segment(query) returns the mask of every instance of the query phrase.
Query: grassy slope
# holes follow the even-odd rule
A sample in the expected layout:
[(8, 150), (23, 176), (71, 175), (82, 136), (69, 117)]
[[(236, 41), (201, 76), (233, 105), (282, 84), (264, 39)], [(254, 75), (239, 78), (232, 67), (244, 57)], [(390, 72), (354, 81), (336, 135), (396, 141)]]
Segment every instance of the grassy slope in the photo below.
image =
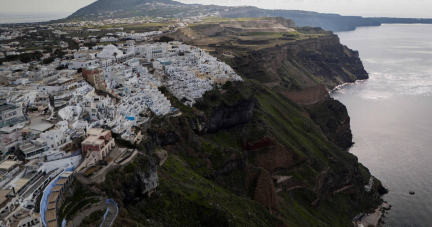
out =
[[(311, 120), (305, 110), (274, 90), (267, 89), (263, 84), (249, 78), (243, 85), (236, 85), (222, 92), (214, 90), (206, 94), (203, 101), (193, 108), (183, 106), (173, 98), (172, 104), (184, 113), (178, 120), (197, 120), (197, 112), (210, 113), (212, 108), (224, 103), (233, 105), (242, 99), (254, 96), (258, 103), (253, 119), (247, 124), (209, 134), (194, 135), (172, 146), (163, 147), (170, 152), (167, 162), (158, 170), (160, 184), (158, 192), (149, 199), (137, 198), (127, 206), (128, 214), (116, 221), (117, 225), (122, 225), (122, 220), (129, 220), (147, 226), (281, 226), (283, 220), (287, 226), (346, 226), (355, 215), (376, 205), (379, 201), (371, 194), (365, 194), (363, 188), (370, 176), (368, 170), (357, 163), (357, 158), (351, 154), (343, 151), (327, 140), (316, 125)], [(245, 152), (242, 146), (244, 141), (253, 142), (269, 136), (276, 141), (276, 145), (282, 147), (294, 157), (295, 166), (279, 168), (275, 173), (284, 176), (290, 176), (303, 186), (299, 189), (278, 192), (278, 214), (271, 214), (266, 208), (252, 200), (253, 194), (246, 179), (249, 173), (263, 170), (255, 166), (257, 154), (264, 154), (273, 148), (265, 149), (258, 152)], [(110, 174), (102, 186), (109, 196), (122, 200), (125, 199), (124, 190), (133, 177), (134, 168), (144, 164), (140, 158), (135, 164)], [(332, 184), (329, 192), (347, 186), (339, 176), (346, 174), (355, 167), (360, 168), (349, 182), (357, 192), (348, 194), (340, 193), (335, 194), (329, 193), (318, 207), (311, 205), (318, 197), (317, 180), (321, 172), (328, 169), (328, 174), (336, 183), (330, 179), (327, 184)], [(248, 163), (246, 168), (233, 171), (228, 175), (215, 179), (209, 176), (221, 169), (231, 156), (238, 156), (248, 154)], [(185, 133), (183, 123), (176, 125), (167, 119), (158, 119), (157, 125), (182, 134)], [(293, 69), (307, 70), (301, 64), (295, 66), (283, 65), (283, 76), (293, 75), (295, 81), (297, 73)], [(211, 168), (206, 165), (206, 159), (211, 163)], [(309, 78), (317, 83), (319, 79)], [(239, 193), (239, 188), (246, 193)]]
[(232, 192), (199, 175), (183, 160), (178, 156), (174, 155), (170, 155), (167, 161), (159, 170), (160, 183), (159, 190), (152, 198), (147, 201), (142, 201), (129, 211), (137, 215), (135, 220), (140, 223), (146, 223), (146, 219), (150, 218), (157, 221), (165, 226), (276, 226), (284, 224), (281, 221), (272, 215), (261, 205), (249, 199), (237, 196)]
[[(163, 147), (169, 151), (169, 157), (163, 166), (158, 169), (160, 188), (149, 198), (142, 197), (134, 186), (134, 174), (138, 169), (145, 169), (148, 164), (148, 157), (135, 159), (135, 162), (108, 174), (106, 181), (97, 187), (102, 189), (108, 197), (116, 199), (120, 204), (120, 215), (114, 226), (285, 226), (347, 226), (356, 214), (375, 206), (378, 202), (374, 195), (363, 193), (363, 188), (370, 175), (367, 169), (359, 165), (359, 170), (351, 182), (360, 193), (349, 194), (339, 193), (334, 195), (330, 193), (326, 199), (318, 207), (310, 205), (316, 200), (316, 180), (321, 170), (330, 168), (331, 175), (338, 175), (358, 164), (356, 157), (349, 153), (341, 150), (326, 139), (308, 117), (304, 109), (283, 96), (268, 89), (256, 81), (249, 80), (242, 84), (236, 84), (223, 92), (213, 91), (206, 94), (203, 102), (199, 105), (201, 109), (185, 107), (181, 110), (186, 114), (177, 119), (196, 119), (196, 113), (201, 111), (206, 112), (222, 103), (232, 105), (240, 100), (254, 96), (259, 104), (255, 111), (253, 120), (246, 124), (209, 134), (197, 135), (198, 140), (178, 142), (174, 145)], [(278, 212), (272, 214), (266, 207), (254, 201), (247, 178), (252, 173), (258, 173), (264, 170), (255, 166), (253, 153), (249, 152), (249, 160), (245, 169), (239, 169), (217, 178), (208, 177), (213, 173), (223, 168), (225, 162), (235, 155), (242, 155), (248, 152), (243, 150), (243, 141), (255, 141), (263, 138), (264, 136), (274, 138), (277, 144), (298, 155), (295, 161), (297, 166), (279, 169), (274, 174), (293, 177), (297, 182), (303, 182), (307, 185), (301, 188), (278, 193)], [(158, 120), (157, 124), (179, 132), (183, 123), (169, 127), (175, 121), (164, 118)], [(204, 157), (207, 157), (213, 168), (208, 168)], [(193, 149), (196, 154), (192, 155), (183, 150)], [(334, 190), (346, 185), (338, 185)], [(266, 148), (258, 152), (267, 152)], [(173, 102), (178, 108), (179, 103)], [(309, 164), (312, 160), (316, 164)], [(333, 162), (330, 158), (338, 160)]]
[[(356, 157), (342, 150), (326, 140), (306, 115), (303, 109), (282, 96), (267, 90), (257, 83), (252, 81), (251, 89), (255, 90), (255, 95), (260, 105), (253, 121), (247, 125), (200, 136), (202, 143), (199, 152), (208, 155), (214, 169), (220, 168), (231, 155), (242, 153), (241, 133), (248, 129), (248, 137), (253, 140), (254, 135), (258, 139), (266, 134), (256, 126), (258, 119), (270, 128), (269, 132), (288, 150), (294, 151), (300, 155), (318, 161), (318, 167), (305, 165), (299, 165), (302, 167), (279, 171), (278, 175), (292, 176), (301, 181), (306, 181), (309, 187), (292, 191), (279, 193), (279, 210), (278, 217), (289, 226), (346, 226), (357, 213), (365, 210), (378, 204), (372, 195), (349, 195), (341, 194), (331, 195), (317, 207), (310, 205), (316, 198), (314, 190), (315, 180), (320, 169), (330, 167), (333, 172), (337, 173), (343, 169), (350, 169), (357, 161)], [(204, 165), (202, 158), (179, 154), (170, 154), (168, 161), (159, 170), (160, 184), (159, 191), (152, 199), (142, 201), (130, 208), (136, 222), (145, 223), (145, 219), (151, 219), (169, 226), (272, 226), (282, 225), (272, 214), (261, 205), (248, 198), (236, 195), (229, 188), (232, 183), (246, 188), (245, 178), (248, 173), (244, 170), (235, 171), (228, 176), (216, 182), (202, 177), (210, 172)], [(353, 181), (356, 188), (362, 189), (370, 175), (367, 170), (360, 166), (360, 172)], [(222, 100), (212, 101), (209, 105), (217, 105), (219, 101), (226, 102), (227, 95), (220, 95)], [(337, 159), (337, 163), (332, 162), (326, 157), (333, 157)], [(244, 93), (248, 93), (246, 88), (240, 88)], [(245, 97), (240, 94), (238, 98)]]

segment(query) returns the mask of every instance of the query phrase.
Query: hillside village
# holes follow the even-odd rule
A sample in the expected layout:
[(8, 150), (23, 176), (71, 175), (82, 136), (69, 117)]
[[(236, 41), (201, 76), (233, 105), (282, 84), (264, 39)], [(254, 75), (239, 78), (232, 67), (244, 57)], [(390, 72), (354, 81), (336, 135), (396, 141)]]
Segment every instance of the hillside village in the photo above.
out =
[[(33, 59), (28, 62), (12, 58), (0, 65), (0, 124), (0, 226), (59, 226), (62, 221), (58, 219), (59, 199), (75, 176), (80, 182), (90, 184), (96, 182), (114, 166), (119, 166), (130, 162), (139, 152), (121, 145), (125, 143), (136, 144), (144, 138), (139, 128), (155, 117), (175, 117), (182, 114), (180, 110), (174, 108), (164, 92), (167, 91), (185, 105), (192, 106), (201, 98), (206, 91), (219, 88), (229, 81), (243, 81), (231, 67), (199, 48), (176, 41), (162, 42), (152, 41), (179, 27), (187, 26), (187, 22), (179, 22), (165, 29), (140, 33), (124, 32), (119, 28), (109, 31), (98, 40), (89, 39), (93, 43), (100, 42), (105, 44), (86, 46), (89, 38), (69, 37), (71, 41), (59, 43), (60, 47), (42, 54), (38, 61), (34, 56), (35, 52), (30, 53)], [(21, 56), (19, 43), (10, 43), (1, 47), (5, 56)], [(11, 40), (31, 34), (32, 30), (28, 29), (24, 32), (6, 31), (1, 34), (0, 40)], [(75, 24), (58, 24), (48, 30), (56, 36), (66, 36), (68, 32), (57, 28), (62, 27), (73, 27)], [(115, 24), (116, 20), (111, 20), (91, 25)], [(90, 22), (77, 22), (80, 27)], [(101, 31), (87, 29), (88, 33)], [(122, 19), (118, 23), (124, 24), (126, 20)], [(123, 43), (114, 43), (123, 39)], [(41, 212), (35, 212), (37, 206)]]
[(326, 88), (368, 77), (357, 52), (341, 44), (337, 35), (317, 27), (299, 27), (291, 17), (268, 17), (282, 12), (276, 11), (261, 12), (251, 7), (229, 7), (182, 4), (168, 0), (142, 1), (99, 0), (64, 19), (49, 22), (0, 25), (0, 227), (111, 226), (189, 226), (189, 222), (201, 226), (328, 226), (364, 226), (366, 216), (363, 212), (379, 203), (378, 191), (382, 189), (381, 183), (375, 178), (345, 150), (344, 144), (353, 145), (349, 117), (343, 105), (330, 98)]

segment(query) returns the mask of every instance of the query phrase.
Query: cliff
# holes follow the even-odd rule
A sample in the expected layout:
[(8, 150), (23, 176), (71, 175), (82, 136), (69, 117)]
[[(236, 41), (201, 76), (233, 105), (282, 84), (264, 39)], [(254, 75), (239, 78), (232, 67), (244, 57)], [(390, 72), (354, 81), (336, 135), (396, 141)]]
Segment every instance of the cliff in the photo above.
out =
[(368, 74), (364, 69), (357, 52), (349, 49), (341, 44), (337, 35), (329, 34), (313, 38), (298, 40), (258, 51), (252, 51), (246, 55), (238, 56), (233, 60), (235, 69), (243, 74), (246, 78), (255, 79), (270, 86), (282, 86), (286, 89), (291, 90), (299, 90), (323, 84), (330, 90), (336, 86), (348, 82), (354, 82), (355, 80), (368, 78)]
[[(96, 185), (107, 197), (116, 199), (120, 208), (119, 215), (113, 226), (348, 226), (355, 215), (378, 205), (380, 184), (378, 180), (371, 192), (363, 190), (371, 175), (368, 170), (360, 164), (355, 156), (344, 150), (351, 145), (352, 137), (349, 127), (349, 118), (346, 108), (340, 103), (329, 98), (326, 89), (341, 83), (367, 77), (357, 53), (341, 45), (337, 36), (318, 29), (300, 28), (283, 34), (263, 32), (257, 34), (221, 27), (219, 22), (199, 25), (179, 31), (172, 36), (211, 51), (216, 56), (230, 64), (246, 81), (223, 85), (222, 89), (214, 89), (208, 92), (192, 107), (185, 106), (174, 97), (162, 89), (175, 107), (181, 111), (182, 116), (155, 118), (142, 130), (145, 139), (134, 147), (140, 150), (140, 155), (134, 162), (107, 175), (105, 182)], [(251, 21), (246, 24), (272, 23), (277, 27), (290, 27), (286, 20), (260, 19), (260, 23)], [(242, 44), (241, 39), (254, 41), (266, 39), (268, 44)]]
[[(328, 91), (341, 84), (367, 79), (368, 75), (363, 66), (358, 53), (341, 44), (338, 36), (318, 28), (307, 28), (295, 27), (296, 31), (286, 33), (280, 36), (273, 34), (268, 36), (261, 34), (249, 34), (247, 40), (251, 41), (246, 44), (238, 41), (244, 39), (244, 32), (240, 35), (234, 31), (219, 28), (216, 33), (215, 27), (220, 24), (205, 24), (205, 25), (178, 31), (173, 37), (201, 47), (208, 50), (214, 48), (214, 54), (228, 62), (243, 78), (258, 81), (272, 90), (285, 96), (296, 103), (305, 107), (313, 120), (318, 124), (328, 139), (343, 149), (347, 149), (353, 145), (347, 110), (337, 101), (329, 98)], [(264, 45), (255, 44), (251, 42), (264, 39), (268, 42)], [(275, 20), (270, 18), (260, 18), (259, 21), (268, 20)]]
[[(196, 107), (190, 108), (173, 101), (184, 114), (178, 117), (154, 119), (145, 133), (148, 139), (135, 146), (146, 154), (120, 170), (109, 174), (105, 182), (97, 186), (110, 198), (115, 198), (122, 210), (128, 210), (115, 220), (115, 226), (134, 226), (141, 223), (150, 226), (314, 226), (346, 226), (358, 212), (372, 208), (379, 203), (378, 192), (365, 193), (364, 187), (370, 176), (368, 170), (358, 163), (356, 157), (340, 149), (325, 137), (319, 126), (310, 119), (307, 111), (284, 96), (257, 82), (251, 81), (242, 83), (236, 83), (222, 91), (214, 90), (206, 94)], [(158, 163), (159, 158), (155, 154), (162, 149), (167, 152), (168, 156), (164, 164), (157, 169), (158, 180), (152, 176), (156, 169), (151, 163)]]

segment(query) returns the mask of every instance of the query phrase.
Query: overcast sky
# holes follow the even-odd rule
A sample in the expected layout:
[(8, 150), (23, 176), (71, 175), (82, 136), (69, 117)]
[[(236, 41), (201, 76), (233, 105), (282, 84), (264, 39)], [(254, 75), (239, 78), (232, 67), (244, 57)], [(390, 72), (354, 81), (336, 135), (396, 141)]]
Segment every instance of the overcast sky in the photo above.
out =
[(39, 13), (43, 12), (56, 13), (67, 13), (71, 14), (77, 10), (95, 1), (96, 0), (0, 0), (0, 13), (11, 13), (9, 12), (18, 13), (34, 13), (32, 12)]
[[(213, 4), (220, 5), (253, 5), (261, 8), (274, 9), (293, 9), (315, 11), (325, 13), (336, 13), (344, 15), (376, 16), (397, 17), (432, 17), (432, 0), (180, 0), (180, 2), (187, 3)], [(93, 0), (0, 0), (0, 13), (40, 13), (44, 12), (48, 13), (58, 13), (66, 15), (70, 14), (83, 7), (95, 1)]]

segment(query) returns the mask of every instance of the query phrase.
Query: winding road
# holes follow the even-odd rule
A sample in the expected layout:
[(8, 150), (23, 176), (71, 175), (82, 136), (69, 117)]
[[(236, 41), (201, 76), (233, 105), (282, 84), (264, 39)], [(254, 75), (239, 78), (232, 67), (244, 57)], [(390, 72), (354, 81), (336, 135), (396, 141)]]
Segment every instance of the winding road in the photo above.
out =
[(99, 210), (105, 210), (108, 208), (110, 210), (104, 222), (101, 226), (108, 227), (109, 227), (116, 216), (116, 205), (111, 203), (103, 203), (105, 204), (100, 204), (92, 207), (86, 210), (85, 210), (75, 217), (74, 216), (73, 220), (68, 222), (66, 226), (67, 227), (78, 227), (84, 218)]

